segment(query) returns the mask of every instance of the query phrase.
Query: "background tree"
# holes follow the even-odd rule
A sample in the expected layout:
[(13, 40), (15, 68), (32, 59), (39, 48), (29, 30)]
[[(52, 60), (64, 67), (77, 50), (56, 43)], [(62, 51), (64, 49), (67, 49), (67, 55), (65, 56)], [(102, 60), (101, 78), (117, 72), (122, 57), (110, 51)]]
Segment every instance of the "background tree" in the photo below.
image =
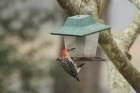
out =
[[(51, 59), (46, 57), (42, 51), (52, 44), (51, 43), (50, 41), (44, 40), (38, 38), (39, 31), (42, 25), (45, 24), (51, 20), (54, 22), (58, 21), (57, 20), (56, 16), (59, 15), (59, 11), (55, 6), (50, 12), (49, 9), (43, 8), (38, 8), (37, 6), (33, 6), (30, 2), (32, 0), (0, 0), (0, 93), (23, 93), (27, 92), (34, 93), (39, 93), (39, 90), (43, 84), (40, 82), (44, 81), (47, 84), (46, 79), (48, 79), (47, 69), (48, 69), (46, 65), (46, 60), (52, 61)], [(40, 66), (42, 65), (43, 63), (45, 67)], [(16, 85), (16, 88), (12, 87)], [(44, 86), (46, 86), (45, 83)], [(28, 47), (26, 48), (23, 47)]]
[[(110, 33), (110, 31), (101, 32), (100, 35), (99, 40), (99, 44), (105, 52), (108, 57), (124, 77), (134, 89), (138, 92), (140, 92), (140, 85), (139, 79), (140, 81), (140, 75), (136, 68), (131, 64), (129, 60), (130, 56), (128, 53), (129, 50), (132, 45), (137, 37), (139, 32), (138, 27), (139, 29), (139, 21), (138, 23), (139, 17), (139, 12), (134, 16), (134, 20), (130, 24), (127, 29), (128, 30), (125, 30), (123, 34), (121, 34), (116, 40), (116, 37)], [(81, 9), (81, 14), (86, 14), (91, 13), (91, 14), (97, 22), (104, 22), (99, 18), (100, 10), (101, 12), (103, 8), (101, 7), (105, 2), (105, 0), (86, 0), (83, 4), (82, 8)], [(64, 10), (69, 16), (76, 15), (78, 10), (77, 5), (79, 5), (79, 0), (74, 1), (57, 0), (58, 2)], [(139, 4), (137, 0), (132, 0), (132, 2), (138, 3), (135, 5), (139, 5)], [(97, 2), (101, 1), (100, 2), (100, 3)], [(72, 11), (73, 10), (75, 11)], [(93, 11), (95, 12), (92, 12)]]

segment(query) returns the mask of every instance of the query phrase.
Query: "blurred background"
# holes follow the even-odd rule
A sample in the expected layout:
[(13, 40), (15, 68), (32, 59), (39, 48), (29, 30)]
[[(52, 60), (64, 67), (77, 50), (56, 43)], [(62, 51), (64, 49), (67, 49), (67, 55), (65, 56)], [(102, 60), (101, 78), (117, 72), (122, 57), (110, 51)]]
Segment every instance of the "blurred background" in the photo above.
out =
[[(61, 67), (60, 62), (56, 62), (55, 59), (61, 56), (61, 51), (64, 47), (64, 43), (61, 36), (53, 36), (49, 34), (49, 32), (63, 25), (68, 15), (66, 15), (58, 4), (56, 0), (0, 0), (0, 93), (109, 93), (108, 82), (107, 70), (105, 62), (87, 62), (81, 71), (79, 75), (81, 82), (77, 82), (74, 78), (70, 77)], [(108, 0), (108, 3), (102, 16), (102, 17), (108, 25), (112, 26), (112, 33), (116, 35), (122, 33), (131, 21), (131, 19), (136, 12), (138, 11), (136, 7), (127, 0)], [(140, 46), (140, 36), (131, 48), (130, 53), (133, 57), (131, 63), (140, 71), (139, 65), (140, 57), (139, 58), (140, 52), (139, 48)], [(132, 88), (131, 89), (131, 93), (136, 93)]]

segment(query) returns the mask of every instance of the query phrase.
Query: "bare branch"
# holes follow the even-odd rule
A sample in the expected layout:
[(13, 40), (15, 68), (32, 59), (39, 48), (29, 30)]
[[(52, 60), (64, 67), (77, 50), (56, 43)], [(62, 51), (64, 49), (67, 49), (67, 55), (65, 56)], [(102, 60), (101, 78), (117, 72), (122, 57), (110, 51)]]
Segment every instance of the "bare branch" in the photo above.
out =
[(116, 43), (113, 39), (111, 34), (109, 32), (105, 31), (106, 32), (102, 32), (100, 36), (102, 37), (99, 39), (99, 43), (102, 48), (105, 52), (109, 58), (113, 63), (118, 70), (124, 77), (135, 90), (139, 93), (140, 93), (140, 74), (136, 68), (132, 65), (126, 56), (119, 48)]
[(107, 0), (97, 0), (98, 13), (100, 15), (101, 15), (103, 11), (106, 4)]
[(121, 51), (125, 53), (128, 59), (131, 61), (132, 57), (128, 52), (129, 52), (128, 48), (125, 48), (127, 47), (123, 44), (126, 44), (118, 37), (120, 36), (113, 36), (113, 38), (117, 44), (118, 46), (119, 44), (118, 48), (119, 47)]
[(132, 21), (123, 33), (123, 34), (119, 36), (120, 42), (120, 44), (119, 44), (121, 47), (122, 48), (126, 51), (128, 52), (131, 47), (136, 39), (140, 33), (140, 11), (136, 13), (133, 18)]
[(98, 53), (98, 56), (107, 60), (105, 62), (107, 66), (108, 71), (107, 69), (108, 73), (108, 85), (110, 89), (110, 93), (130, 93), (130, 85), (129, 84), (119, 71), (117, 69), (107, 56), (106, 54), (100, 46), (98, 46), (98, 51), (97, 49)]
[(140, 0), (128, 0), (131, 2), (139, 9), (140, 9)]

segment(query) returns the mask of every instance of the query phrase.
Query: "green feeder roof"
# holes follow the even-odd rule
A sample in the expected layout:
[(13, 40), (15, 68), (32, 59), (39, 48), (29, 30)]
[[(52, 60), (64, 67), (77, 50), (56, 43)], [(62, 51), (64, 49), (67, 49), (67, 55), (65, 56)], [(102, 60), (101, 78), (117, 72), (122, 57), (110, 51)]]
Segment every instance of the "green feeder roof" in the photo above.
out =
[(77, 16), (68, 17), (65, 23), (63, 24), (65, 25), (51, 32), (49, 32), (53, 35), (57, 35), (72, 36), (83, 36), (87, 35), (92, 34), (106, 30), (111, 28), (110, 26), (101, 24), (100, 23), (96, 23), (94, 19), (89, 15), (75, 15)]

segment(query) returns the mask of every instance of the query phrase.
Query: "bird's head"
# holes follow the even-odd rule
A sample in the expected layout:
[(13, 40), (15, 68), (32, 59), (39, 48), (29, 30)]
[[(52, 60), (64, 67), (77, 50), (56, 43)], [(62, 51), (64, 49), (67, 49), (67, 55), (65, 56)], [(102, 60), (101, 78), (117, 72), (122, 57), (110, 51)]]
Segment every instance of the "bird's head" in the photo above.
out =
[(65, 48), (62, 52), (62, 59), (69, 57), (69, 53), (76, 48)]

